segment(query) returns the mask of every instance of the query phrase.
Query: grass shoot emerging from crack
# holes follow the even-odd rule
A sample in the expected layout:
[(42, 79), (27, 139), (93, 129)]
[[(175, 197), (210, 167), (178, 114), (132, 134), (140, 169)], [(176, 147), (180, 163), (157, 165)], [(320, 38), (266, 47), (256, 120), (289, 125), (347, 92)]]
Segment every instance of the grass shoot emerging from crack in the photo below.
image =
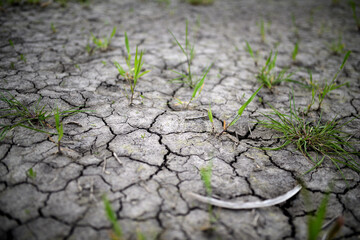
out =
[(296, 61), (296, 59), (298, 52), (299, 45), (299, 41), (296, 41), (295, 46), (294, 44), (294, 48), (292, 54), (292, 60), (295, 61)]
[[(208, 165), (205, 167), (203, 167), (200, 169), (200, 173), (201, 179), (205, 187), (206, 193), (208, 197), (211, 197), (212, 193), (211, 179), (212, 175), (212, 161), (210, 161)], [(210, 204), (208, 204), (209, 220), (210, 224), (211, 224), (217, 221), (216, 220), (213, 216), (213, 212), (212, 205)]]
[(330, 49), (331, 52), (335, 55), (340, 55), (344, 53), (345, 52), (346, 52), (345, 48), (345, 44), (342, 39), (342, 35), (340, 34), (337, 40), (334, 41), (329, 44), (327, 44), (329, 49)]
[(116, 32), (116, 27), (114, 27), (109, 37), (99, 38), (93, 35), (93, 33), (91, 33), (90, 32), (92, 43), (96, 46), (92, 47), (90, 45), (89, 43), (86, 47), (87, 51), (90, 55), (96, 50), (99, 49), (102, 51), (106, 51), (108, 48), (110, 44), (113, 37), (115, 36)]
[(274, 56), (272, 54), (272, 50), (265, 64), (260, 71), (256, 77), (260, 83), (264, 85), (268, 88), (271, 89), (274, 85), (278, 85), (282, 82), (292, 82), (300, 84), (302, 83), (292, 79), (291, 78), (294, 73), (292, 72), (286, 75), (288, 69), (284, 69), (280, 71), (277, 75), (272, 71), (275, 67), (276, 62), (278, 53), (276, 52)]
[(64, 123), (60, 122), (60, 113), (58, 108), (57, 107), (55, 114), (54, 113), (55, 122), (58, 138), (57, 144), (58, 148), (58, 153), (61, 154), (60, 142), (63, 136), (63, 124)]
[(352, 10), (353, 16), (354, 19), (357, 27), (358, 31), (360, 31), (360, 18), (357, 16), (356, 11), (356, 2), (354, 0), (350, 0), (352, 1), (349, 1), (349, 4)]
[(171, 80), (170, 81), (174, 83), (183, 83), (190, 87), (190, 88), (194, 88), (197, 84), (199, 80), (194, 80), (195, 76), (192, 73), (191, 69), (191, 65), (195, 55), (194, 45), (191, 46), (190, 41), (189, 43), (188, 28), (188, 20), (186, 20), (185, 37), (185, 48), (181, 45), (173, 33), (169, 30), (169, 32), (172, 36), (181, 50), (184, 55), (185, 55), (186, 59), (187, 67), (187, 72), (184, 74), (173, 70), (171, 71), (175, 73), (179, 76), (178, 77)]
[(187, 109), (188, 107), (193, 100), (197, 99), (200, 95), (204, 86), (204, 81), (209, 71), (212, 66), (212, 63), (204, 72), (202, 77), (200, 81), (199, 80), (194, 88), (193, 93), (190, 100), (187, 103), (182, 101), (179, 99), (176, 100), (182, 105), (186, 104)]
[(214, 133), (215, 129), (213, 118), (211, 107), (211, 105), (209, 105), (208, 114), (209, 120), (211, 123), (212, 129), (212, 133)]
[[(59, 117), (63, 117), (75, 114), (80, 112), (84, 112), (87, 110), (80, 110), (79, 107), (63, 111), (50, 111), (45, 109), (45, 106), (40, 106), (40, 102), (41, 98), (39, 98), (34, 107), (28, 107), (23, 104), (19, 101), (12, 95), (9, 93), (0, 93), (0, 102), (4, 103), (7, 107), (0, 109), (1, 114), (0, 119), (9, 117), (15, 120), (8, 124), (0, 124), (0, 141), (4, 139), (9, 131), (17, 127), (21, 127), (25, 128), (39, 132), (51, 135), (57, 135), (44, 130), (45, 126), (46, 125), (50, 126), (47, 122), (48, 119), (55, 117), (57, 113)], [(43, 129), (39, 129), (40, 125)]]
[[(274, 148), (261, 148), (264, 150), (279, 150), (290, 144), (295, 144), (301, 153), (315, 165), (313, 167), (304, 173), (305, 174), (320, 166), (325, 159), (329, 159), (336, 167), (339, 171), (345, 181), (345, 178), (341, 169), (341, 165), (344, 165), (360, 173), (360, 164), (357, 159), (360, 154), (355, 148), (353, 142), (350, 143), (351, 135), (341, 130), (341, 128), (353, 120), (354, 118), (342, 124), (334, 119), (323, 124), (320, 117), (316, 122), (305, 118), (305, 116), (300, 116), (296, 109), (294, 95), (290, 101), (290, 114), (285, 114), (280, 112), (270, 105), (273, 111), (271, 115), (264, 115), (266, 119), (258, 122), (260, 126), (274, 130), (281, 133), (280, 139), (285, 141), (281, 146)], [(313, 156), (309, 153), (314, 152)]]
[(336, 81), (339, 75), (343, 69), (345, 65), (347, 60), (349, 57), (352, 51), (348, 51), (345, 55), (342, 63), (339, 69), (330, 82), (326, 79), (324, 85), (320, 85), (320, 83), (316, 82), (313, 81), (312, 74), (310, 70), (309, 72), (310, 84), (312, 92), (312, 96), (310, 104), (309, 104), (305, 113), (307, 113), (310, 111), (312, 106), (315, 102), (315, 96), (318, 95), (318, 99), (319, 103), (318, 110), (320, 109), (324, 99), (330, 92), (341, 87), (345, 85), (348, 85), (348, 82), (343, 83), (341, 84), (337, 84)]
[(117, 218), (115, 213), (109, 201), (106, 196), (103, 196), (103, 201), (106, 215), (112, 226), (112, 230), (111, 237), (112, 240), (123, 240), (123, 233), (121, 228), (118, 222), (117, 223)]
[(254, 61), (255, 66), (257, 67), (258, 63), (257, 56), (257, 54), (255, 58), (255, 55), (249, 43), (247, 42), (249, 41), (245, 41), (246, 43), (246, 50), (247, 50)]
[(143, 55), (143, 51), (138, 52), (138, 47), (136, 47), (135, 57), (133, 66), (132, 67), (131, 60), (132, 56), (130, 52), (130, 47), (128, 37), (126, 31), (125, 34), (125, 46), (127, 51), (127, 55), (126, 62), (128, 69), (128, 71), (125, 71), (123, 67), (117, 62), (115, 60), (114, 64), (118, 70), (119, 74), (128, 82), (130, 89), (131, 94), (129, 106), (133, 104), (134, 94), (138, 79), (151, 71), (149, 70), (142, 72), (141, 71), (143, 65), (143, 61), (142, 59)]
[(226, 132), (229, 127), (233, 125), (239, 120), (245, 109), (253, 100), (257, 94), (261, 89), (263, 86), (262, 84), (251, 96), (239, 109), (236, 116), (235, 117), (230, 123), (231, 124), (226, 125), (226, 123), (224, 120), (224, 126), (223, 131), (218, 135), (220, 135), (225, 132)]
[(34, 168), (31, 168), (26, 171), (26, 175), (33, 180), (35, 179), (37, 174), (33, 169)]

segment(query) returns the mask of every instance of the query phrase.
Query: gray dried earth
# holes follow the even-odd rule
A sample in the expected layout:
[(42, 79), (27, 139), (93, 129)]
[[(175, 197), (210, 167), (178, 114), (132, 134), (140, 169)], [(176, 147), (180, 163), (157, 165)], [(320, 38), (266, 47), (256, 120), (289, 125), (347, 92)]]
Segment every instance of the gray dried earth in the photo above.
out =
[[(44, 7), (27, 5), (17, 6), (4, 6), (0, 13), (0, 59), (1, 91), (10, 93), (27, 106), (34, 106), (41, 96), (40, 104), (50, 110), (57, 106), (63, 110), (78, 106), (91, 111), (64, 118), (63, 155), (57, 154), (56, 137), (22, 128), (14, 128), (0, 144), (0, 239), (110, 239), (111, 225), (105, 214), (102, 196), (106, 195), (115, 210), (126, 239), (136, 239), (136, 232), (140, 231), (149, 239), (305, 239), (307, 235), (307, 214), (313, 214), (329, 188), (329, 183), (333, 183), (325, 222), (343, 214), (346, 223), (337, 237), (344, 239), (360, 239), (360, 202), (359, 173), (340, 165), (349, 186), (329, 160), (309, 174), (302, 175), (313, 166), (293, 145), (279, 151), (267, 151), (256, 148), (281, 146), (277, 133), (256, 124), (256, 118), (269, 111), (268, 103), (283, 111), (289, 111), (289, 93), (292, 87), (298, 107), (306, 107), (310, 100), (311, 91), (299, 85), (284, 83), (270, 91), (264, 88), (245, 111), (241, 119), (222, 136), (214, 138), (206, 111), (211, 103), (217, 133), (222, 130), (222, 121), (231, 119), (238, 109), (259, 86), (255, 76), (272, 49), (278, 49), (277, 70), (287, 67), (296, 72), (294, 79), (304, 82), (308, 77), (307, 69), (311, 69), (315, 80), (331, 79), (342, 62), (344, 54), (335, 55), (328, 47), (341, 36), (347, 50), (353, 51), (338, 81), (350, 84), (334, 91), (323, 101), (323, 121), (331, 120), (335, 115), (342, 123), (360, 114), (360, 35), (347, 2), (331, 5), (331, 1), (216, 0), (211, 6), (193, 6), (181, 1), (174, 1), (168, 6), (157, 1), (123, 0), (91, 1), (89, 5), (72, 2), (62, 9), (57, 2)], [(292, 189), (302, 177), (313, 205), (306, 205), (303, 194), (298, 194), (286, 202), (276, 206), (253, 210), (233, 210), (214, 208), (216, 219), (213, 230), (209, 230), (208, 206), (193, 199), (186, 194), (190, 191), (205, 195), (205, 188), (200, 176), (200, 169), (208, 165), (211, 160), (213, 165), (212, 185), (214, 197), (232, 201), (250, 201), (274, 198)], [(176, 76), (171, 70), (183, 71), (186, 67), (184, 56), (167, 30), (170, 29), (184, 43), (186, 18), (189, 22), (191, 41), (195, 42), (196, 55), (193, 64), (193, 73), (201, 74), (210, 63), (214, 62), (200, 97), (187, 108), (178, 105), (176, 98), (188, 101), (193, 91), (186, 86), (168, 82)], [(134, 105), (130, 106), (125, 93), (129, 88), (114, 66), (113, 60), (125, 64), (124, 34), (126, 30), (129, 37), (132, 53), (137, 45), (145, 51), (143, 68), (152, 71), (139, 80)], [(98, 36), (108, 36), (115, 25), (117, 32), (107, 51), (95, 51), (90, 56), (86, 50), (91, 32)], [(355, 119), (343, 130), (354, 133), (354, 138), (359, 140), (359, 120)], [(244, 47), (247, 40), (258, 55), (258, 68)], [(294, 45), (299, 37), (299, 53), (294, 62), (291, 58)], [(265, 23), (265, 43), (261, 39), (259, 24), (262, 18)], [(26, 173), (31, 167), (37, 174), (33, 179)], [(121, 164), (113, 157), (118, 154)], [(26, 62), (20, 59), (21, 54), (25, 56)], [(321, 112), (312, 111), (317, 117)], [(54, 127), (54, 119), (48, 122)], [(291, 16), (295, 17), (295, 28)]]

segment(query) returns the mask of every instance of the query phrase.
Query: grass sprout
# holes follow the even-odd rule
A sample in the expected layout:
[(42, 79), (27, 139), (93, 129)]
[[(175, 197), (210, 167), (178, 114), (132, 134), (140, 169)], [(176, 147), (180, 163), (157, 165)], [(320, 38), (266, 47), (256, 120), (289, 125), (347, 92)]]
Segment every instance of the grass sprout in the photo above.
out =
[(310, 84), (312, 91), (312, 96), (311, 101), (307, 108), (306, 113), (308, 113), (311, 109), (312, 106), (315, 102), (315, 98), (317, 94), (319, 103), (318, 110), (320, 109), (324, 99), (330, 92), (341, 87), (345, 85), (348, 85), (348, 82), (343, 83), (341, 84), (337, 84), (336, 81), (339, 75), (343, 69), (352, 51), (348, 51), (345, 55), (342, 63), (339, 69), (330, 82), (326, 79), (324, 85), (320, 85), (320, 83), (316, 82), (313, 81), (312, 74), (310, 70), (309, 72)]
[(135, 57), (133, 66), (131, 63), (131, 60), (132, 56), (130, 52), (130, 47), (128, 37), (126, 31), (125, 34), (125, 44), (127, 52), (127, 54), (126, 63), (129, 71), (125, 71), (123, 67), (117, 62), (115, 60), (114, 64), (118, 70), (119, 74), (129, 83), (131, 95), (129, 105), (133, 105), (134, 94), (138, 79), (151, 71), (149, 70), (142, 72), (141, 71), (143, 65), (143, 61), (142, 59), (143, 55), (143, 51), (138, 52), (138, 47), (136, 47)]
[(58, 147), (58, 152), (61, 154), (60, 142), (63, 136), (63, 124), (64, 123), (60, 122), (60, 113), (58, 108), (57, 108), (55, 113), (54, 114), (56, 130), (57, 130), (58, 139), (57, 143)]
[[(57, 134), (43, 130), (46, 125), (50, 126), (47, 121), (49, 119), (55, 117), (55, 114), (57, 114), (61, 117), (69, 116), (80, 112), (84, 112), (88, 110), (80, 110), (78, 107), (63, 111), (50, 111), (45, 109), (45, 106), (40, 106), (40, 102), (41, 98), (38, 99), (34, 107), (28, 107), (23, 104), (19, 101), (12, 95), (9, 93), (0, 93), (0, 102), (4, 103), (7, 107), (0, 109), (1, 114), (0, 119), (9, 117), (14, 120), (9, 124), (0, 124), (0, 141), (4, 139), (9, 131), (17, 127), (21, 127), (25, 128), (39, 132), (51, 135), (55, 135)], [(38, 129), (41, 125), (42, 129)]]
[(121, 227), (117, 221), (117, 218), (115, 213), (109, 201), (106, 196), (103, 196), (103, 201), (106, 215), (112, 226), (112, 230), (111, 239), (114, 240), (124, 240), (123, 235), (123, 233)]
[(338, 39), (334, 41), (329, 44), (328, 45), (329, 48), (331, 52), (335, 55), (340, 55), (345, 52), (346, 52), (345, 47), (345, 43), (343, 43), (342, 39), (342, 35), (339, 35)]
[(169, 30), (169, 32), (172, 36), (181, 50), (184, 55), (185, 55), (187, 64), (187, 71), (185, 74), (183, 73), (172, 70), (172, 72), (177, 73), (178, 77), (171, 80), (170, 81), (174, 83), (183, 83), (187, 85), (191, 88), (195, 87), (198, 81), (194, 81), (194, 77), (191, 70), (191, 65), (195, 55), (194, 45), (191, 46), (188, 35), (188, 20), (186, 20), (185, 37), (185, 48), (181, 45), (173, 33)]
[(29, 168), (31, 169), (28, 169), (26, 173), (28, 177), (34, 180), (36, 178), (37, 174), (33, 169), (34, 168)]
[[(259, 125), (276, 131), (282, 135), (278, 138), (283, 140), (284, 142), (281, 146), (274, 148), (261, 148), (264, 150), (279, 150), (290, 144), (295, 144), (298, 150), (309, 160), (314, 164), (314, 167), (305, 172), (305, 174), (320, 166), (325, 159), (329, 159), (336, 167), (344, 179), (345, 179), (339, 164), (344, 165), (360, 173), (360, 163), (356, 161), (357, 156), (360, 156), (353, 143), (349, 141), (352, 136), (348, 133), (341, 130), (341, 128), (353, 120), (354, 118), (347, 122), (340, 124), (335, 118), (332, 120), (322, 124), (321, 117), (316, 121), (312, 121), (304, 116), (300, 116), (296, 109), (294, 97), (293, 95), (289, 105), (290, 113), (286, 114), (280, 112), (270, 105), (273, 111), (271, 115), (263, 115), (266, 119), (262, 121), (258, 121)], [(315, 153), (315, 157), (311, 156), (311, 152)]]
[(299, 42), (297, 41), (294, 46), (294, 48), (292, 54), (292, 60), (295, 61), (296, 61), (297, 53), (298, 55)]
[(265, 24), (263, 18), (261, 18), (260, 21), (259, 25), (260, 29), (260, 33), (262, 42), (264, 43), (266, 39), (265, 38)]
[(245, 41), (246, 43), (246, 50), (247, 50), (254, 61), (255, 66), (257, 67), (258, 63), (257, 56), (257, 54), (255, 58), (255, 55), (249, 43), (247, 42), (249, 41)]
[[(213, 165), (211, 160), (208, 165), (206, 167), (202, 167), (200, 170), (200, 173), (201, 179), (205, 187), (206, 193), (208, 197), (211, 197), (212, 193), (211, 179), (212, 175), (212, 169)], [(213, 212), (212, 205), (210, 204), (208, 204), (209, 219), (210, 223), (212, 223), (216, 222), (216, 218), (213, 216)]]
[(268, 88), (271, 89), (274, 85), (278, 85), (282, 82), (292, 82), (300, 84), (303, 84), (298, 81), (291, 79), (291, 78), (294, 73), (292, 72), (288, 74), (286, 74), (288, 70), (289, 69), (284, 69), (280, 71), (277, 75), (272, 71), (275, 67), (276, 62), (278, 53), (276, 52), (274, 56), (272, 54), (272, 50), (265, 64), (260, 71), (256, 77), (259, 82), (264, 85)]
[(358, 31), (360, 31), (360, 18), (357, 16), (356, 11), (356, 2), (354, 0), (350, 0), (352, 1), (349, 1), (349, 4), (352, 10), (353, 16), (354, 19), (357, 27)]
[(212, 110), (211, 109), (211, 105), (209, 105), (208, 113), (209, 121), (211, 122), (212, 128), (212, 133), (214, 133), (215, 129), (213, 118)]
[(90, 54), (92, 54), (94, 50), (100, 49), (101, 51), (105, 51), (108, 49), (112, 39), (115, 36), (116, 32), (116, 27), (114, 27), (109, 37), (99, 38), (93, 35), (93, 33), (90, 33), (92, 42), (95, 46), (93, 47), (91, 47), (89, 43), (86, 47), (87, 52)]
[(257, 94), (261, 89), (263, 86), (262, 84), (251, 96), (239, 109), (236, 116), (235, 117), (230, 123), (231, 124), (226, 125), (226, 123), (224, 120), (224, 124), (223, 131), (218, 135), (220, 135), (225, 132), (226, 132), (229, 127), (233, 125), (239, 120), (245, 109), (253, 100)]

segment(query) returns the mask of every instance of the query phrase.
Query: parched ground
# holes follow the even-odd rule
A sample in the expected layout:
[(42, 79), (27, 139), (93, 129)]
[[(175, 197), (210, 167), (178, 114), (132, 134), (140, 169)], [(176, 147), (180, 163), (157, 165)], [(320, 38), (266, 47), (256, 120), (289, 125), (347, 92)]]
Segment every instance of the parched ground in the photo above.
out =
[[(305, 239), (307, 235), (307, 214), (313, 214), (332, 182), (325, 222), (343, 214), (346, 223), (337, 237), (344, 239), (360, 239), (360, 202), (359, 173), (341, 166), (349, 186), (329, 160), (307, 175), (302, 174), (314, 166), (292, 145), (280, 151), (265, 151), (255, 147), (273, 147), (282, 145), (276, 132), (260, 127), (255, 121), (264, 113), (270, 113), (268, 103), (285, 112), (289, 110), (289, 94), (293, 88), (297, 105), (303, 109), (310, 101), (311, 91), (298, 85), (284, 83), (270, 91), (264, 88), (247, 108), (239, 121), (220, 137), (214, 137), (207, 115), (207, 109), (211, 103), (217, 133), (222, 130), (222, 121), (230, 121), (238, 109), (259, 86), (255, 77), (271, 50), (278, 49), (277, 70), (287, 67), (296, 72), (294, 79), (301, 81), (308, 79), (307, 68), (312, 70), (314, 80), (331, 79), (341, 64), (344, 54), (334, 55), (328, 45), (342, 37), (346, 49), (353, 51), (338, 81), (350, 84), (334, 91), (324, 101), (322, 118), (324, 122), (336, 116), (342, 123), (360, 115), (360, 35), (347, 2), (331, 5), (331, 1), (216, 0), (211, 6), (194, 6), (175, 0), (169, 6), (145, 0), (108, 0), (92, 2), (87, 6), (72, 2), (64, 9), (55, 2), (44, 8), (30, 5), (8, 7), (4, 6), (0, 14), (0, 57), (1, 93), (10, 92), (25, 106), (35, 107), (37, 100), (42, 97), (39, 105), (51, 110), (57, 106), (63, 110), (79, 106), (90, 111), (64, 118), (63, 155), (57, 154), (56, 137), (22, 128), (14, 128), (0, 144), (0, 239), (109, 239), (111, 226), (105, 214), (102, 196), (106, 195), (115, 210), (126, 239), (136, 239), (136, 232), (140, 231), (149, 239)], [(283, 204), (257, 210), (233, 210), (214, 208), (216, 220), (210, 232), (208, 206), (193, 199), (186, 193), (190, 191), (205, 195), (205, 188), (200, 176), (200, 169), (210, 162), (213, 166), (212, 185), (214, 197), (232, 201), (266, 200), (284, 194), (297, 184), (297, 178), (302, 178), (306, 185), (312, 205), (306, 205), (303, 194), (298, 194)], [(201, 95), (187, 109), (177, 104), (176, 97), (187, 102), (193, 91), (185, 86), (168, 82), (176, 75), (169, 70), (183, 71), (186, 67), (185, 60), (168, 29), (183, 43), (186, 18), (189, 22), (191, 42), (195, 42), (196, 55), (193, 64), (193, 72), (199, 75), (213, 62)], [(144, 51), (144, 69), (152, 71), (139, 80), (134, 105), (130, 106), (125, 94), (129, 87), (119, 75), (112, 61), (125, 65), (124, 31), (129, 35), (132, 53), (137, 45)], [(85, 48), (90, 41), (90, 31), (98, 36), (108, 36), (115, 25), (117, 32), (108, 51), (95, 51), (90, 56)], [(343, 130), (353, 133), (353, 139), (359, 141), (359, 120), (355, 119)], [(246, 40), (258, 54), (258, 68), (245, 49)], [(265, 43), (261, 40), (259, 24), (262, 18), (265, 23)], [(299, 39), (299, 53), (294, 62), (291, 57), (296, 40)], [(26, 173), (31, 167), (37, 176), (33, 179)], [(314, 111), (311, 116), (319, 116), (321, 112)], [(1, 119), (3, 125), (12, 119)], [(115, 152), (122, 164), (113, 157)], [(294, 15), (296, 28), (291, 20)], [(54, 127), (54, 119), (48, 122)], [(21, 60), (21, 53), (27, 61)]]

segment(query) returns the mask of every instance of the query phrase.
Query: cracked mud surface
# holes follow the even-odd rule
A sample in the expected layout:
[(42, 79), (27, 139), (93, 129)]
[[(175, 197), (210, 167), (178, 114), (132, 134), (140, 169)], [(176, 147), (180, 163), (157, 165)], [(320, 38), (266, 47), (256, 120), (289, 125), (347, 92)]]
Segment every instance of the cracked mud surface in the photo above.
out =
[[(339, 80), (349, 82), (349, 86), (335, 90), (324, 101), (322, 117), (325, 121), (337, 116), (343, 123), (360, 113), (360, 36), (347, 5), (331, 6), (329, 1), (245, 1), (217, 1), (211, 6), (195, 6), (175, 1), (168, 7), (151, 1), (110, 0), (92, 2), (89, 7), (70, 2), (65, 9), (53, 4), (45, 8), (30, 6), (8, 7), (0, 15), (0, 61), (1, 89), (9, 92), (26, 105), (33, 106), (41, 96), (40, 104), (52, 108), (66, 109), (78, 106), (95, 111), (81, 113), (64, 118), (63, 156), (57, 154), (57, 147), (48, 135), (21, 128), (13, 129), (0, 144), (0, 239), (108, 239), (111, 226), (105, 215), (102, 196), (106, 194), (116, 212), (126, 239), (136, 239), (137, 228), (151, 239), (305, 239), (307, 235), (307, 213), (313, 213), (328, 189), (329, 182), (333, 184), (325, 222), (342, 214), (346, 222), (338, 237), (344, 239), (360, 239), (360, 178), (358, 172), (342, 167), (348, 185), (330, 161), (308, 174), (302, 175), (313, 166), (293, 145), (279, 151), (266, 151), (255, 148), (281, 146), (277, 133), (256, 125), (256, 118), (269, 111), (269, 107), (256, 98), (248, 107), (239, 121), (222, 137), (213, 137), (206, 110), (211, 103), (217, 133), (222, 130), (222, 121), (230, 119), (237, 110), (259, 85), (255, 78), (256, 73), (276, 44), (279, 50), (277, 67), (297, 70), (296, 79), (307, 77), (307, 68), (312, 70), (314, 79), (330, 79), (341, 64), (343, 55), (333, 55), (326, 44), (337, 39), (340, 31), (347, 48), (352, 53)], [(202, 230), (209, 224), (208, 206), (190, 198), (185, 192), (191, 191), (205, 195), (205, 189), (200, 177), (200, 169), (211, 161), (213, 165), (212, 187), (214, 196), (234, 201), (263, 200), (281, 195), (294, 187), (301, 176), (306, 184), (313, 206), (306, 206), (303, 195), (299, 194), (282, 204), (264, 209), (238, 211), (214, 208), (217, 219), (212, 234)], [(177, 105), (174, 96), (187, 101), (193, 92), (185, 86), (168, 83), (174, 76), (170, 69), (183, 70), (186, 66), (183, 57), (167, 29), (169, 29), (183, 42), (185, 19), (189, 19), (190, 35), (196, 43), (193, 71), (200, 74), (210, 63), (214, 62), (200, 97), (191, 104), (189, 110)], [(152, 71), (139, 80), (136, 92), (143, 94), (144, 99), (137, 97), (131, 108), (124, 93), (128, 87), (111, 62), (118, 61), (124, 66), (124, 30), (128, 34), (132, 51), (137, 43), (144, 51), (144, 68)], [(311, 92), (299, 86), (286, 83), (275, 87), (273, 91), (262, 89), (258, 96), (280, 110), (288, 111), (289, 93), (293, 87), (298, 106), (305, 107), (310, 101)], [(97, 36), (108, 36), (114, 25), (118, 28), (108, 52), (95, 51), (91, 56), (84, 50), (92, 31)], [(300, 40), (299, 53), (295, 64), (290, 59), (296, 38), (291, 20), (292, 13), (296, 18)], [(356, 119), (344, 129), (360, 140), (360, 120)], [(254, 63), (244, 48), (246, 39), (259, 55), (259, 68)], [(266, 42), (262, 44), (258, 24), (262, 15), (266, 23)], [(37, 173), (33, 180), (25, 173), (31, 168)], [(51, 22), (57, 28), (55, 34), (51, 30)], [(23, 53), (27, 63), (18, 58)], [(15, 43), (13, 48), (9, 43), (9, 38)], [(114, 156), (115, 152), (122, 164)]]

